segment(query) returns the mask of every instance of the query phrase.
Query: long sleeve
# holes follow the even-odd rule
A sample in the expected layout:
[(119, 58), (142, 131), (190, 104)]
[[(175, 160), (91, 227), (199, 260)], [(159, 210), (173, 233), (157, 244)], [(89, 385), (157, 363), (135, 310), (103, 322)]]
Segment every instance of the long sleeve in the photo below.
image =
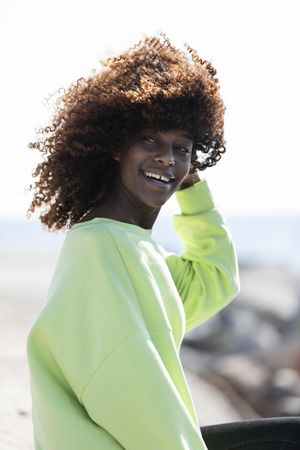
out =
[(227, 224), (215, 205), (206, 181), (204, 180), (190, 187), (176, 192), (176, 197), (181, 209), (181, 214), (176, 215), (173, 220), (173, 226), (183, 245), (183, 251), (179, 256), (171, 253), (165, 253), (165, 259), (182, 300), (186, 318), (186, 334), (228, 304), (239, 292), (239, 280), (237, 260), (235, 250)]
[[(82, 401), (92, 419), (98, 424), (103, 427), (127, 450), (192, 450), (202, 450), (206, 449), (200, 433), (182, 401), (170, 376), (149, 334), (144, 330), (131, 335), (114, 348), (101, 364), (82, 394)], [(161, 331), (162, 335), (169, 332)]]

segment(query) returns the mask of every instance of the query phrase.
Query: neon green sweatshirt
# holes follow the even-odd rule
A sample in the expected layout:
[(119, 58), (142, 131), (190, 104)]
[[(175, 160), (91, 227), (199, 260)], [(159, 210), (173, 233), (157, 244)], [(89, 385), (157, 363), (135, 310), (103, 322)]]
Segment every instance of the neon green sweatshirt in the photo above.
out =
[(195, 410), (179, 357), (179, 350), (184, 335), (225, 306), (237, 294), (239, 287), (236, 255), (226, 224), (214, 204), (205, 180), (191, 187), (176, 192), (182, 213), (174, 217), (174, 229), (182, 241), (184, 249), (180, 256), (165, 252), (151, 237), (151, 231), (138, 226), (104, 218), (96, 218), (73, 226), (65, 238), (54, 275), (47, 294), (47, 302), (33, 326), (28, 337), (27, 346), (31, 380), (33, 424), (36, 450), (205, 450)]

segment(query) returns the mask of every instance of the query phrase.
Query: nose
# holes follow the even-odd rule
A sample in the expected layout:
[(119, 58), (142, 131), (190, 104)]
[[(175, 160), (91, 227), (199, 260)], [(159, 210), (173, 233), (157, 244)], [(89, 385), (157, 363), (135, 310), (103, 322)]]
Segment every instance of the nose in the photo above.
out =
[(154, 156), (154, 160), (159, 164), (167, 167), (171, 166), (175, 166), (176, 163), (174, 157), (173, 152), (171, 146), (170, 147), (162, 149), (161, 149), (159, 153)]

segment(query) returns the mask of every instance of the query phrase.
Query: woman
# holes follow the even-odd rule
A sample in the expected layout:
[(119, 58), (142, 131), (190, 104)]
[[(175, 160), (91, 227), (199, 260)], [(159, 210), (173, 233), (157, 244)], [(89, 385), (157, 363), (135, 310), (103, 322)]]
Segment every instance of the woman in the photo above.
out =
[[(32, 328), (28, 338), (28, 357), (31, 377), (35, 450), (121, 450), (204, 450), (206, 446), (200, 432), (195, 410), (179, 358), (179, 350), (184, 335), (230, 302), (238, 292), (239, 284), (235, 251), (225, 222), (215, 205), (205, 180), (200, 180), (197, 172), (215, 164), (224, 151), (223, 124), (224, 106), (219, 94), (216, 72), (209, 62), (200, 59), (195, 51), (187, 46), (188, 54), (178, 51), (163, 34), (161, 38), (146, 38), (120, 56), (102, 61), (102, 70), (89, 78), (79, 80), (58, 98), (56, 113), (50, 126), (40, 130), (41, 136), (30, 146), (44, 153), (44, 161), (38, 165), (33, 175), (39, 178), (33, 187), (34, 197), (28, 212), (46, 206), (39, 219), (51, 230), (64, 228), (68, 230), (47, 296), (47, 302)], [(183, 243), (184, 250), (180, 256), (165, 252), (151, 237), (151, 230), (161, 208), (175, 191), (182, 213), (174, 217), (174, 228)], [(226, 427), (207, 428), (207, 440), (211, 441), (210, 449), (217, 448), (218, 428), (223, 433)]]

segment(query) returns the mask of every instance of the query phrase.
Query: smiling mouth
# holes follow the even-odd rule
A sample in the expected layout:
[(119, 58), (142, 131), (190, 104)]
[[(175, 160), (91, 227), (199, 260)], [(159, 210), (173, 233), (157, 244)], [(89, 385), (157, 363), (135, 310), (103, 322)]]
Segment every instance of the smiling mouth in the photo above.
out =
[(144, 175), (150, 180), (164, 185), (169, 185), (173, 182), (175, 178), (164, 174), (160, 174), (150, 171), (146, 171), (143, 171)]

